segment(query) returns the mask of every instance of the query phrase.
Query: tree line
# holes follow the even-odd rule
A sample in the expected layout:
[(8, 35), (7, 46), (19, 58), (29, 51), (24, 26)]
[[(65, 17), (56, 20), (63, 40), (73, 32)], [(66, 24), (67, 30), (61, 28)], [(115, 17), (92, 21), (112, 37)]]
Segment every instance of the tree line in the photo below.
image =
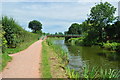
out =
[[(120, 48), (119, 45), (120, 47), (120, 21), (119, 21), (117, 16), (114, 16), (115, 12), (116, 12), (116, 8), (111, 4), (107, 2), (103, 3), (104, 2), (100, 2), (100, 3), (95, 5), (95, 6), (91, 8), (89, 16), (83, 23), (82, 21), (82, 24), (77, 23), (73, 23), (69, 28), (69, 30), (64, 33), (69, 34), (80, 34), (84, 36), (79, 38), (76, 38), (76, 43), (81, 45), (88, 46), (95, 45), (99, 45), (103, 47), (109, 47), (111, 44), (111, 47), (117, 47), (117, 49)], [(72, 37), (67, 38), (66, 36), (66, 41), (70, 41), (70, 38)], [(116, 44), (113, 44), (114, 43)]]

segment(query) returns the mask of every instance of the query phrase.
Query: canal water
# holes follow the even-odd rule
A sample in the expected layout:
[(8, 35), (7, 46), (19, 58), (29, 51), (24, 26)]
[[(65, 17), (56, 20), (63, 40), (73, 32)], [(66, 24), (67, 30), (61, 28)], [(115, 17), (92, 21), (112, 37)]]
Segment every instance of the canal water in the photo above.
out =
[(74, 70), (79, 71), (85, 64), (90, 66), (91, 67), (95, 67), (100, 68), (102, 67), (104, 69), (110, 69), (108, 68), (115, 69), (120, 69), (120, 53), (113, 53), (107, 50), (100, 48), (99, 46), (87, 47), (73, 45), (69, 45), (65, 43), (64, 44), (64, 40), (55, 40), (55, 42), (54, 43), (58, 45), (62, 46), (63, 49), (68, 52), (68, 54), (69, 62), (67, 66), (68, 66), (72, 69), (76, 69)]

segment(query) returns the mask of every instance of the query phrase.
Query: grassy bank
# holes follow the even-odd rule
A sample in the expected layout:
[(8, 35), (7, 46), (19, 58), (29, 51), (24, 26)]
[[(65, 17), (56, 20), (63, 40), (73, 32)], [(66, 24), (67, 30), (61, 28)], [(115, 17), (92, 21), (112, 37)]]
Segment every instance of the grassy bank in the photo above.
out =
[(58, 56), (51, 46), (48, 45), (48, 41), (51, 39), (47, 40), (45, 40), (42, 44), (42, 71), (43, 69), (42, 74), (42, 78), (67, 78), (66, 73), (65, 75), (65, 70), (63, 69), (64, 67), (63, 68), (64, 64), (61, 62), (63, 62), (61, 58), (59, 57)]
[(0, 73), (2, 71), (9, 61), (10, 62), (12, 59), (13, 58), (7, 55), (9, 54), (3, 53), (5, 54), (0, 54), (0, 58), (2, 58), (1, 62), (3, 63), (1, 64), (0, 65)]
[(46, 41), (42, 42), (42, 78), (52, 78), (50, 69), (49, 58), (49, 53), (48, 55), (49, 51), (48, 53), (48, 48), (45, 42)]
[[(54, 57), (56, 55), (57, 58), (56, 59), (59, 60), (59, 63), (56, 65), (64, 70), (64, 73), (63, 74), (66, 74), (64, 77), (61, 77), (61, 78), (64, 78), (64, 77), (68, 78), (67, 77), (71, 77), (68, 75), (69, 74), (68, 71), (69, 69), (68, 68), (65, 68), (66, 64), (68, 63), (68, 55), (67, 52), (65, 50), (63, 50), (61, 46), (54, 44), (54, 40), (60, 40), (61, 38), (48, 38), (46, 41), (49, 46), (51, 48), (54, 53)], [(60, 78), (60, 77), (59, 78)]]
[(67, 52), (65, 50), (64, 51), (60, 45), (58, 45), (54, 44), (54, 40), (60, 40), (60, 38), (48, 38), (46, 41), (48, 45), (52, 48), (53, 48), (53, 49), (58, 56), (58, 57), (62, 59), (64, 63), (67, 63), (68, 57)]

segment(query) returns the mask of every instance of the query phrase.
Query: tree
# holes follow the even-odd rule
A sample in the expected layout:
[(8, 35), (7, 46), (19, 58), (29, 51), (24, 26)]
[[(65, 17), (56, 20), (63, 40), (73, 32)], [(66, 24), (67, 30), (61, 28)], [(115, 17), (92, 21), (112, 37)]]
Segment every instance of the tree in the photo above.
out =
[[(81, 32), (82, 28), (81, 25), (77, 23), (73, 23), (69, 28), (70, 29), (66, 32), (64, 33), (67, 34), (81, 34), (82, 30)], [(71, 38), (73, 37), (65, 37), (65, 41), (66, 41)], [(74, 38), (75, 38), (75, 37), (74, 36)]]
[(39, 21), (35, 20), (31, 21), (30, 20), (28, 27), (32, 29), (34, 33), (39, 32), (37, 31), (41, 31), (42, 27), (42, 25)]
[(81, 31), (80, 24), (76, 23), (74, 23), (69, 27), (68, 34), (81, 34)]
[(115, 32), (111, 33), (115, 35), (111, 37), (114, 37), (115, 40), (120, 42), (120, 21), (117, 21), (111, 26), (115, 29), (113, 31)]
[(109, 3), (107, 2), (104, 3), (100, 2), (100, 4), (95, 5), (97, 6), (92, 7), (90, 15), (90, 18), (89, 18), (92, 22), (93, 20), (95, 25), (92, 26), (96, 29), (94, 30), (97, 30), (99, 34), (99, 41), (102, 42), (103, 42), (106, 36), (105, 33), (106, 35), (105, 31), (105, 27), (107, 27), (107, 25), (113, 22), (116, 18), (114, 16), (116, 9), (116, 8)]

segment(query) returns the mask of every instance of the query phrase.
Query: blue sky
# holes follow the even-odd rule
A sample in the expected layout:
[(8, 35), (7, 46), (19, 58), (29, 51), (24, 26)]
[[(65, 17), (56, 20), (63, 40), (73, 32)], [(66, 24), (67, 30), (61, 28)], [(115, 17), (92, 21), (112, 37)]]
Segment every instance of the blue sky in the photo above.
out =
[[(25, 29), (29, 31), (31, 30), (29, 28), (28, 30), (28, 25), (29, 21), (35, 20), (39, 20), (43, 25), (43, 29), (41, 29), (45, 32), (53, 33), (58, 32), (63, 32), (68, 30), (69, 26), (73, 23), (78, 22), (76, 23), (81, 23), (87, 18), (87, 14), (91, 13), (90, 12), (91, 7), (92, 7), (96, 4), (94, 3), (98, 3), (100, 0), (96, 1), (98, 0), (86, 1), (88, 0), (83, 1), (77, 0), (73, 1), (67, 0), (62, 1), (58, 0), (54, 1), (55, 0), (49, 1), (51, 0), (36, 0), (33, 2), (34, 1), (24, 0), (4, 0), (2, 4), (2, 11), (1, 11), (3, 16), (4, 15), (11, 17), (12, 17)], [(118, 8), (118, 1), (116, 0), (114, 2), (111, 0), (107, 0), (108, 1), (112, 4), (117, 8)], [(118, 13), (116, 10), (116, 15), (117, 17)]]

